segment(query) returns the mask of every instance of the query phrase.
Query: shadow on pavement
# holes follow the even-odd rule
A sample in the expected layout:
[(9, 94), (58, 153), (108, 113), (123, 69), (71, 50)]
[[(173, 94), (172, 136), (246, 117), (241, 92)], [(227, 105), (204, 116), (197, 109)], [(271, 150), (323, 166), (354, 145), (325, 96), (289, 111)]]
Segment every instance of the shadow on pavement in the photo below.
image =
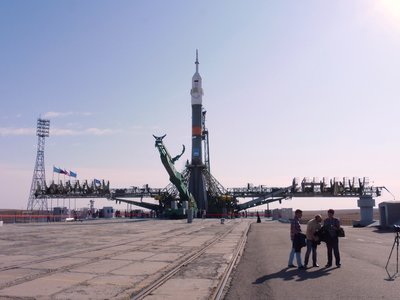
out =
[(314, 268), (310, 269), (300, 272), (298, 272), (298, 276), (299, 278), (295, 281), (302, 281), (310, 279), (316, 279), (325, 276), (329, 275), (333, 269), (332, 268), (328, 268), (322, 267), (324, 268)]
[(329, 275), (332, 269), (324, 268), (310, 268), (306, 270), (290, 269), (286, 267), (280, 271), (272, 274), (265, 275), (256, 279), (252, 284), (261, 284), (268, 280), (275, 279), (282, 279), (286, 281), (291, 280), (302, 281), (310, 279), (316, 279), (321, 277)]
[(385, 228), (375, 227), (372, 231), (372, 232), (381, 234), (396, 233), (396, 231), (392, 228)]

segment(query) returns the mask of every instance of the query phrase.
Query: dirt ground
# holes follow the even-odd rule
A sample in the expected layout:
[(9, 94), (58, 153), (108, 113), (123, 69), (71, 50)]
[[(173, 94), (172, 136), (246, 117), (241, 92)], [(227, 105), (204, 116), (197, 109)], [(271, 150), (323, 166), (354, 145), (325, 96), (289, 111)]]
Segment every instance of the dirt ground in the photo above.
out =
[[(352, 224), (352, 220), (359, 220), (360, 218), (360, 213), (359, 209), (342, 209), (344, 210), (337, 209), (339, 210), (335, 210), (335, 217), (341, 220), (342, 225), (347, 225), (351, 226)], [(328, 211), (325, 210), (321, 211), (303, 211), (302, 223), (305, 223), (309, 220), (313, 218), (316, 214), (320, 214), (321, 215), (323, 219), (327, 217), (327, 212)], [(374, 213), (373, 217), (375, 221), (380, 219), (379, 211), (378, 209), (374, 209)]]

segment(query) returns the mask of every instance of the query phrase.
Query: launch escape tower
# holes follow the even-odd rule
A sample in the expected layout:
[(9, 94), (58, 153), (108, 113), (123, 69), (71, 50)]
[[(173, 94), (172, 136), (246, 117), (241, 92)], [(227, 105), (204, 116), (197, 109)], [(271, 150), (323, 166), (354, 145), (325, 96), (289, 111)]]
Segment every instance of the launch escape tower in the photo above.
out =
[(46, 187), (45, 178), (45, 169), (44, 156), (45, 138), (49, 136), (50, 120), (47, 120), (39, 118), (37, 121), (37, 129), (38, 143), (36, 160), (30, 191), (29, 198), (27, 206), (27, 210), (34, 211), (32, 210), (47, 211), (48, 209), (47, 198), (43, 197), (37, 198), (35, 194), (39, 186), (45, 194), (45, 185)]

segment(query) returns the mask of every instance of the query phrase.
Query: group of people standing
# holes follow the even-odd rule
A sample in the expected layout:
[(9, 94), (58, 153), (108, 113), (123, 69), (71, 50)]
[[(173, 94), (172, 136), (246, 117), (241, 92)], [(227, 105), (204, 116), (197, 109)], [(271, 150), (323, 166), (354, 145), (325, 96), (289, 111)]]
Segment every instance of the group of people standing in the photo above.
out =
[[(292, 242), (292, 248), (289, 256), (288, 267), (291, 268), (296, 267), (293, 263), (294, 257), (296, 256), (297, 265), (298, 269), (306, 269), (308, 266), (310, 254), (312, 253), (312, 267), (319, 267), (317, 260), (317, 247), (321, 242), (321, 238), (326, 242), (327, 250), (327, 256), (328, 260), (325, 266), (327, 268), (332, 266), (333, 255), (334, 253), (336, 266), (339, 268), (341, 267), (339, 245), (338, 232), (340, 228), (340, 221), (334, 217), (334, 209), (328, 209), (328, 216), (324, 221), (321, 215), (317, 214), (314, 218), (308, 221), (305, 236), (302, 232), (300, 224), (300, 220), (302, 217), (302, 211), (298, 208), (295, 212), (295, 216), (291, 222), (290, 230), (290, 234)], [(301, 255), (301, 248), (305, 246), (307, 247), (304, 260), (302, 264)], [(323, 239), (319, 232), (325, 232)]]

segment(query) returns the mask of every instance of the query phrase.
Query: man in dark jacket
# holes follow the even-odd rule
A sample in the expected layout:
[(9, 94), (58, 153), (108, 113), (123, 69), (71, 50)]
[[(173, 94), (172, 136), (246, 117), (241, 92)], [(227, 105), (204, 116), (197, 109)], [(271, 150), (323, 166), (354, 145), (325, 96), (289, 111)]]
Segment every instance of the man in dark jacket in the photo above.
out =
[(295, 212), (295, 216), (291, 222), (290, 231), (290, 235), (292, 243), (292, 248), (289, 256), (288, 267), (291, 268), (296, 266), (294, 264), (293, 266), (293, 261), (295, 254), (296, 256), (297, 263), (298, 265), (298, 269), (304, 269), (304, 266), (302, 265), (301, 254), (301, 249), (300, 240), (302, 235), (303, 235), (301, 231), (300, 220), (302, 216), (302, 212), (299, 208)]
[(327, 247), (328, 264), (324, 267), (331, 267), (332, 265), (332, 250), (334, 254), (336, 266), (339, 268), (341, 267), (339, 247), (338, 231), (340, 228), (340, 222), (338, 219), (334, 217), (334, 213), (335, 213), (333, 209), (329, 209), (328, 212), (328, 218), (324, 220), (324, 226), (323, 226), (327, 231), (328, 232), (326, 241)]

